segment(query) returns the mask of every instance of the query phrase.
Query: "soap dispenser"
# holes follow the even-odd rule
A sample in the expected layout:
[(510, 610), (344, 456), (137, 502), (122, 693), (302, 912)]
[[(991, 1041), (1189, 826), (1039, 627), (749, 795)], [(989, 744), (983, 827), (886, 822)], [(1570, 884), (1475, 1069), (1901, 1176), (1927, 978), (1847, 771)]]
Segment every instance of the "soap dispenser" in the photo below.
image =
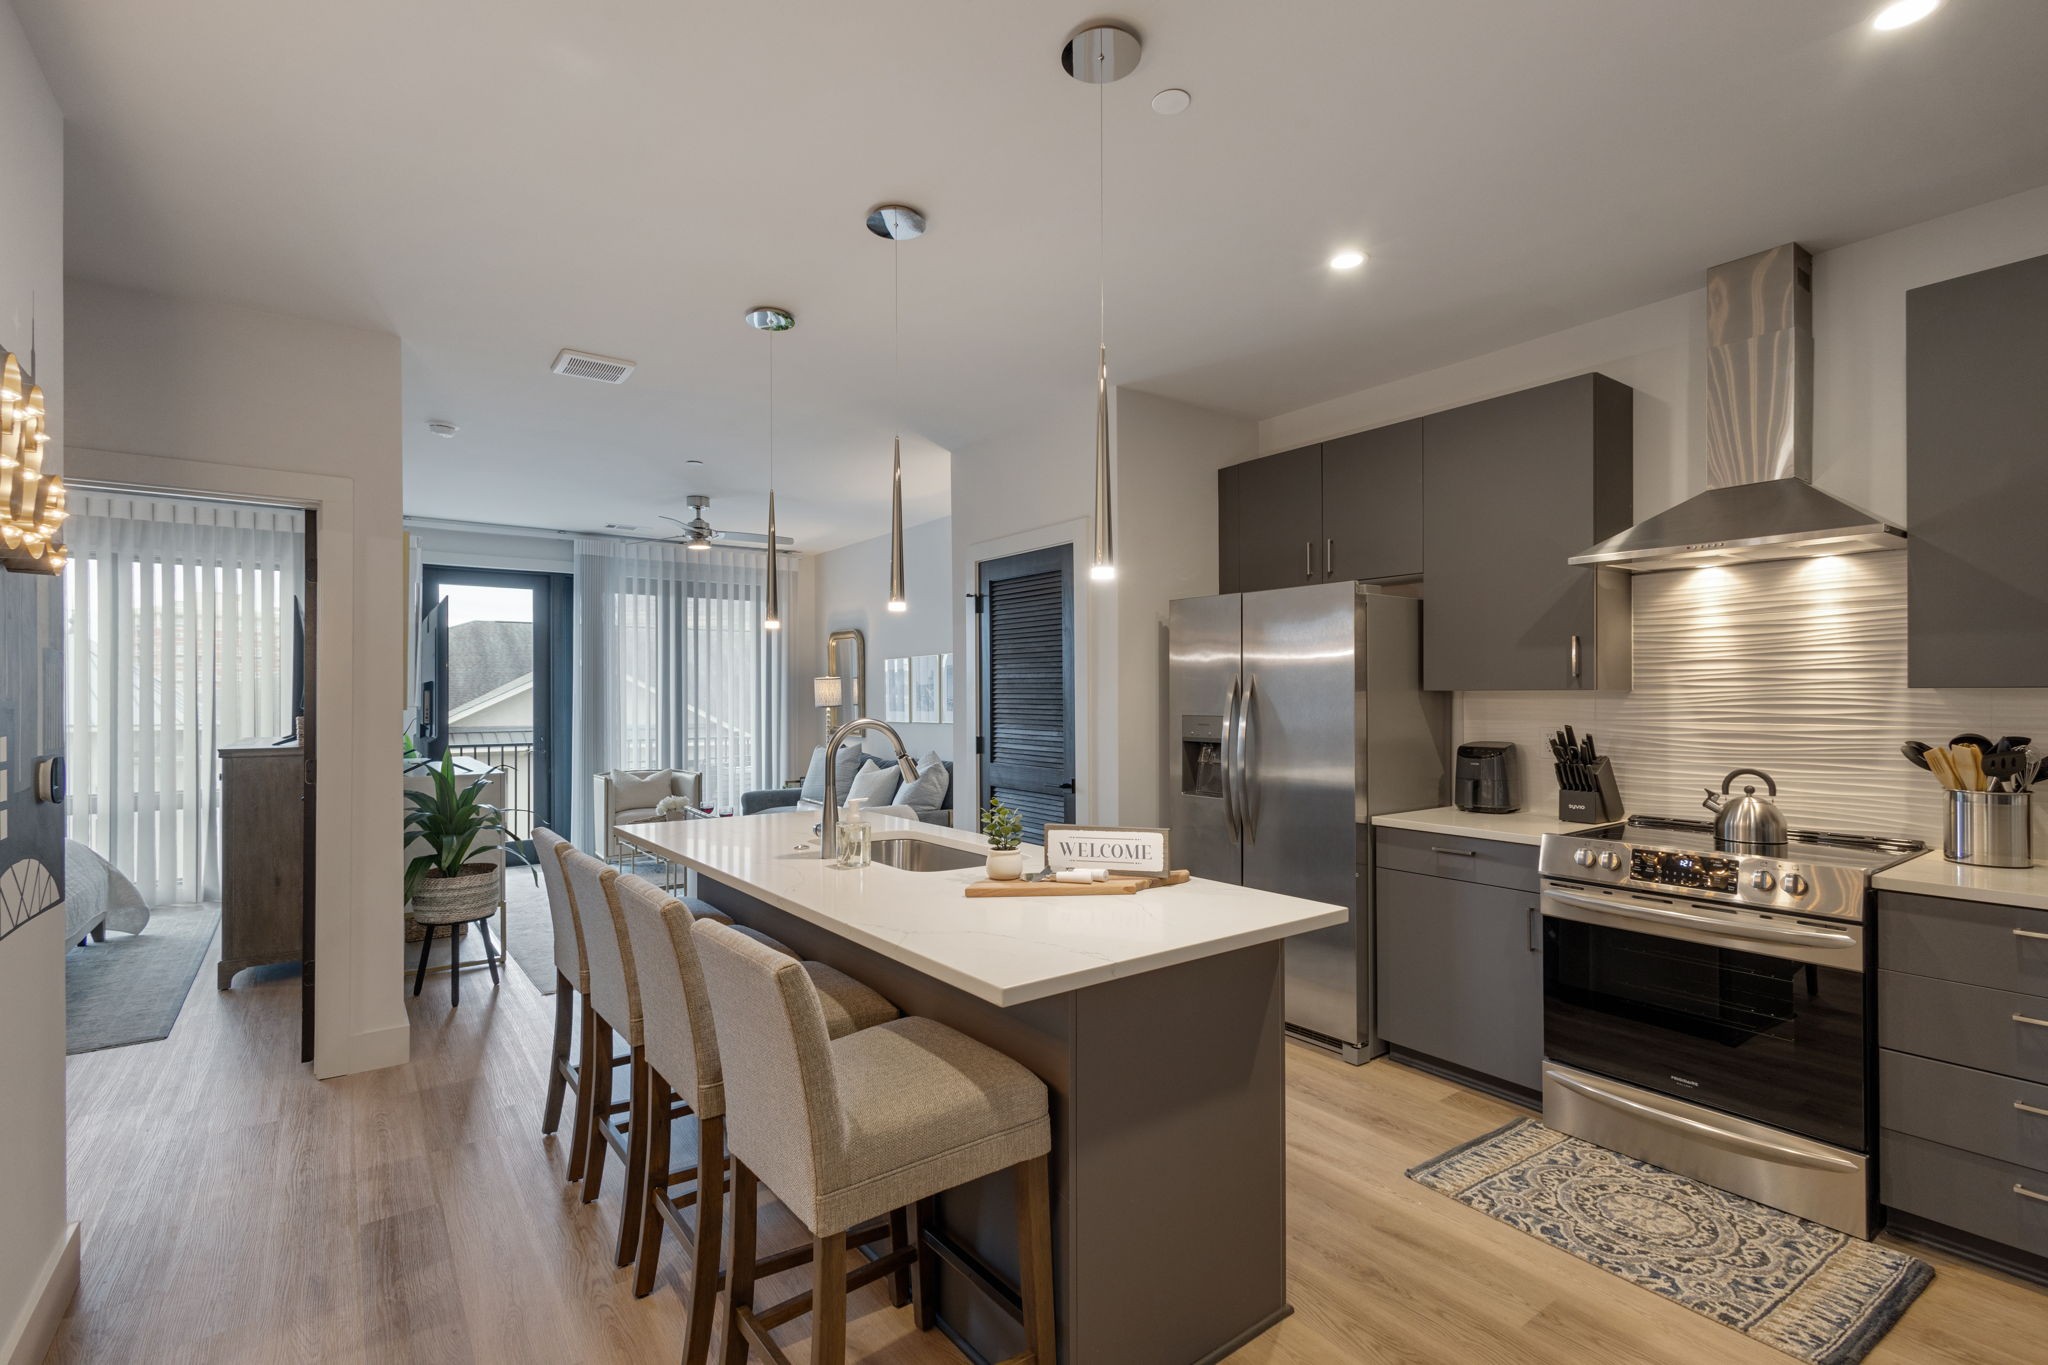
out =
[(839, 866), (849, 868), (864, 868), (871, 863), (871, 828), (861, 811), (863, 798), (848, 799), (836, 828), (836, 858)]

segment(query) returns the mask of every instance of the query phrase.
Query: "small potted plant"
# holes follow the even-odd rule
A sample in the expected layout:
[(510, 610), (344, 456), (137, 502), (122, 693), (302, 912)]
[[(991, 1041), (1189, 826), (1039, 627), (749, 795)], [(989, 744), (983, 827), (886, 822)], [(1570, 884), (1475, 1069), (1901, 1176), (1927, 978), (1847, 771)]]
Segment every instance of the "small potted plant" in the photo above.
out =
[(1022, 876), (1023, 862), (1019, 846), (1022, 841), (1023, 825), (1020, 815), (997, 799), (992, 799), (982, 817), (981, 829), (991, 845), (986, 867), (988, 879), (999, 881), (1015, 880)]
[(405, 792), (413, 808), (405, 815), (404, 828), (408, 844), (417, 838), (429, 850), (412, 858), (406, 869), (405, 896), (415, 910), (440, 923), (497, 904), (499, 867), (489, 861), (471, 861), (471, 855), (496, 846), (503, 833), (502, 812), (480, 800), (489, 776), (466, 777), (456, 771), (450, 754), (432, 772), (432, 786), (427, 790)]

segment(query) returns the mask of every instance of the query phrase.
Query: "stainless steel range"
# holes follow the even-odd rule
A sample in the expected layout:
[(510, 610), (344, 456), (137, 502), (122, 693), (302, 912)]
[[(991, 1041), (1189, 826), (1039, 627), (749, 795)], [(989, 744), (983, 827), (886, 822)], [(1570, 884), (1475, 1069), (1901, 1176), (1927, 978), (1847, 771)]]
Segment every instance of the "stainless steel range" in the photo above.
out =
[(1770, 853), (1722, 851), (1706, 822), (1635, 817), (1627, 822), (1543, 837), (1541, 851), (1545, 1003), (1544, 1117), (1551, 1127), (1859, 1236), (1869, 1236), (1875, 1127), (1871, 876), (1924, 850), (1919, 841), (1797, 831)]

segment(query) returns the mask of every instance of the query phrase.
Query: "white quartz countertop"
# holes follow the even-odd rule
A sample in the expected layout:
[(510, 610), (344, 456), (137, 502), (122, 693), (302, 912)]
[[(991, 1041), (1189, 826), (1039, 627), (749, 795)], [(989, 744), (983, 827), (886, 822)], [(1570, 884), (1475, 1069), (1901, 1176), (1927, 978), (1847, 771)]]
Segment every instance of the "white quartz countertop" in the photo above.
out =
[[(620, 825), (616, 834), (636, 847), (696, 871), (1000, 1007), (1018, 1004), (1343, 923), (1350, 912), (1337, 906), (1200, 879), (1128, 895), (968, 898), (963, 888), (985, 876), (981, 868), (913, 873), (879, 864), (846, 870), (820, 858), (812, 832), (818, 812), (781, 810), (750, 816)], [(900, 833), (976, 851), (987, 849), (980, 834), (890, 817), (873, 818), (875, 836)], [(1027, 872), (1043, 866), (1043, 850), (1027, 845), (1023, 850)]]
[(1463, 811), (1452, 806), (1373, 816), (1371, 822), (1374, 826), (1533, 845), (1539, 845), (1544, 833), (1579, 833), (1591, 826), (1560, 819), (1552, 813), (1525, 809), (1509, 814), (1487, 814)]
[(1872, 884), (1881, 891), (1891, 891), (2048, 910), (2048, 865), (2038, 863), (2028, 868), (1994, 868), (1952, 863), (1937, 849), (1876, 874)]

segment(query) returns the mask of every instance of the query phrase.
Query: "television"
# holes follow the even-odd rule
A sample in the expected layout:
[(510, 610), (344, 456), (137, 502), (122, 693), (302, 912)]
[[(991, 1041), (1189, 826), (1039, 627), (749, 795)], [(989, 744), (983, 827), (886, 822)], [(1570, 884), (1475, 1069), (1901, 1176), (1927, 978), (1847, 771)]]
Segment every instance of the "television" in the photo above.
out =
[(302, 600), (295, 595), (293, 606), (292, 648), (291, 661), (291, 714), (293, 723), (290, 732), (272, 746), (277, 747), (301, 742), (306, 708), (305, 649), (305, 624)]

